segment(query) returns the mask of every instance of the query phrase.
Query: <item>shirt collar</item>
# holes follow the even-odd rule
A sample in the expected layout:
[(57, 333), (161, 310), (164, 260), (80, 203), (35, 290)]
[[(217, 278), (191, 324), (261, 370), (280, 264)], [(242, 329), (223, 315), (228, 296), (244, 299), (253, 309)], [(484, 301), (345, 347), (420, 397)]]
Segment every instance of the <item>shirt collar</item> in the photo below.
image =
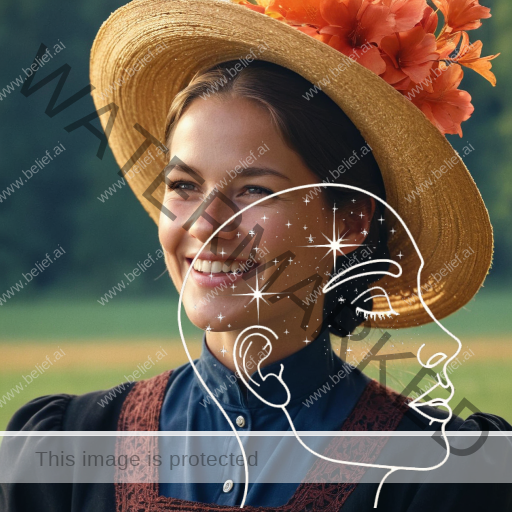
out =
[[(300, 350), (278, 361), (272, 363), (262, 368), (262, 374), (274, 373), (279, 374), (281, 363), (284, 367), (282, 377), (290, 392), (290, 402), (301, 398), (310, 394), (326, 382), (334, 370), (336, 356), (332, 350), (328, 330)], [(196, 368), (210, 390), (222, 404), (251, 409), (267, 406), (251, 392), (247, 391), (243, 383), (234, 373), (212, 354), (206, 343), (206, 335), (204, 335), (201, 355), (196, 364)], [(286, 397), (286, 393), (280, 382), (274, 378), (269, 378), (263, 382), (257, 371), (250, 376), (261, 386), (253, 388), (267, 401), (276, 404), (284, 403)]]

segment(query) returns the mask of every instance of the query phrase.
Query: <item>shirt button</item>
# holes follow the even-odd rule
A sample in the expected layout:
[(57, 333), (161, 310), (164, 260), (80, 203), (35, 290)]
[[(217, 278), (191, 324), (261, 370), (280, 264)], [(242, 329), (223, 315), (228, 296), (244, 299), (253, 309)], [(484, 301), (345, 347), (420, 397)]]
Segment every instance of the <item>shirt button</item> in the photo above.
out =
[(233, 488), (234, 484), (232, 480), (228, 480), (224, 483), (223, 488), (223, 492), (227, 493), (231, 491)]
[(238, 416), (236, 420), (236, 423), (238, 427), (243, 428), (245, 425), (245, 420), (243, 416)]

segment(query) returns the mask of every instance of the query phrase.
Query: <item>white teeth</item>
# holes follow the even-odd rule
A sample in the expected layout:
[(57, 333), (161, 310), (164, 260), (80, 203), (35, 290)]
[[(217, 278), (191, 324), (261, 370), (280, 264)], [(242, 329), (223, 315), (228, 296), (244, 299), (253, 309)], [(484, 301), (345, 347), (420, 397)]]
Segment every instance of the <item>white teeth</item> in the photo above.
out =
[(225, 273), (243, 271), (245, 267), (244, 263), (231, 260), (221, 261), (214, 261), (198, 259), (194, 262), (193, 268), (203, 273), (219, 273), (223, 272)]
[(222, 271), (223, 263), (220, 261), (213, 261), (211, 265), (211, 272), (213, 273), (217, 273)]

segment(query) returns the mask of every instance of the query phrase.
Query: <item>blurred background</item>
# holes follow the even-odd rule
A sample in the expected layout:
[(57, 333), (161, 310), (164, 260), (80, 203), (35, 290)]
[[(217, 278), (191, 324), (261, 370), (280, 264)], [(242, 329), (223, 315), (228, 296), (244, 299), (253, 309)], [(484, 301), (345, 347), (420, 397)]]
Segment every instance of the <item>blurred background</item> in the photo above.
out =
[[(2, 0), (0, 7), (0, 42), (2, 49), (0, 72), (1, 158), (0, 199), (0, 430), (4, 429), (13, 413), (31, 398), (52, 393), (80, 393), (112, 387), (125, 381), (140, 365), (145, 369), (144, 378), (187, 362), (178, 333), (176, 317), (177, 295), (165, 271), (163, 259), (155, 260), (158, 245), (157, 229), (128, 188), (119, 181), (117, 166), (108, 147), (102, 159), (97, 158), (99, 139), (83, 127), (68, 132), (65, 127), (96, 111), (89, 93), (62, 109), (57, 106), (89, 84), (88, 63), (91, 44), (102, 22), (125, 1), (119, 0), (91, 0), (84, 2), (29, 0)], [(512, 102), (511, 87), (512, 5), (509, 0), (481, 0), (494, 15), (471, 37), (483, 40), (483, 55), (502, 53), (492, 64), (498, 81), (495, 88), (477, 74), (466, 69), (462, 88), (472, 95), (476, 113), (462, 126), (464, 137), (448, 136), (449, 140), (458, 151), (470, 142), (475, 149), (465, 160), (489, 209), (495, 235), (495, 260), (484, 287), (468, 305), (442, 323), (460, 337), (468, 356), (451, 376), (457, 389), (455, 400), (464, 418), (476, 409), (500, 415), (512, 423), (512, 319), (509, 287), (512, 283), (512, 175)], [(52, 56), (38, 73), (33, 84), (59, 70), (53, 81), (28, 95), (22, 93), (22, 84), (42, 43), (48, 47)], [(407, 359), (387, 363), (387, 384), (402, 392), (415, 373)], [(400, 335), (400, 351), (416, 351), (422, 339), (436, 336), (437, 329), (427, 326)], [(201, 332), (188, 323), (184, 330), (196, 356), (200, 353)], [(355, 356), (378, 340), (378, 333), (351, 345)], [(61, 76), (62, 67), (68, 75), (52, 111), (48, 107)], [(371, 362), (364, 371), (376, 377), (380, 374), (376, 362)], [(138, 263), (146, 270), (125, 286)], [(157, 362), (155, 355), (164, 347), (166, 354)], [(381, 352), (397, 350), (392, 343)], [(54, 159), (42, 160), (48, 150)], [(150, 255), (155, 261), (149, 265), (144, 263)], [(155, 363), (144, 366), (150, 356)], [(97, 119), (91, 123), (100, 129)], [(64, 149), (57, 155), (57, 145)]]

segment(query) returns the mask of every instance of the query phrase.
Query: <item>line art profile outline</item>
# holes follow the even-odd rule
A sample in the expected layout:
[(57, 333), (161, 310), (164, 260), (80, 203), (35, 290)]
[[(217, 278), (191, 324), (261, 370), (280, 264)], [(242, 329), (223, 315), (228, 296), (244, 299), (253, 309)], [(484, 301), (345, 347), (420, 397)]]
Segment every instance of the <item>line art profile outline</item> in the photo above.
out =
[[(285, 366), (281, 365), (279, 375), (269, 373), (263, 376), (260, 370), (261, 360), (258, 364), (258, 371), (263, 380), (271, 376), (277, 377), (288, 393), (288, 399), (284, 405), (275, 405), (262, 399), (244, 378), (243, 373), (239, 372), (241, 378), (253, 394), (268, 405), (275, 408), (282, 408), (299, 443), (308, 451), (318, 457), (330, 462), (354, 466), (389, 469), (379, 484), (374, 501), (374, 508), (377, 508), (379, 496), (385, 480), (393, 473), (400, 470), (424, 472), (434, 470), (444, 465), (450, 455), (450, 446), (446, 433), (446, 425), (452, 418), (453, 412), (449, 404), (455, 393), (454, 387), (447, 373), (448, 366), (460, 353), (462, 346), (461, 341), (439, 322), (423, 299), (420, 279), (425, 263), (422, 255), (412, 234), (403, 220), (393, 207), (376, 195), (356, 186), (332, 183), (315, 183), (288, 188), (266, 196), (241, 209), (219, 226), (209, 237), (192, 260), (187, 271), (180, 291), (177, 312), (178, 327), (185, 352), (195, 374), (212, 400), (217, 406), (229, 424), (236, 438), (243, 456), (245, 478), (244, 491), (240, 508), (244, 507), (247, 496), (249, 481), (248, 461), (243, 444), (235, 426), (222, 406), (204, 381), (196, 367), (187, 346), (183, 330), (181, 314), (184, 293), (187, 281), (198, 257), (217, 235), (224, 228), (240, 215), (267, 200), (286, 193), (315, 187), (328, 188), (340, 188), (364, 194), (374, 199), (389, 209), (398, 220), (409, 237), (420, 260), (420, 265), (417, 272), (417, 283), (418, 297), (424, 309), (441, 330), (457, 342), (457, 349), (450, 358), (443, 352), (438, 352), (429, 358), (426, 363), (422, 363), (421, 352), (426, 343), (420, 346), (417, 352), (417, 359), (420, 365), (426, 368), (432, 368), (445, 361), (442, 370), (445, 382), (440, 378), (440, 373), (436, 374), (438, 383), (406, 404), (432, 423), (441, 423), (440, 431), (446, 450), (445, 456), (438, 464), (425, 468), (397, 466), (388, 464), (375, 464), (331, 459), (313, 451), (304, 443), (298, 434), (285, 407), (289, 400), (289, 390), (281, 377)], [(401, 266), (394, 260), (373, 260), (357, 264), (334, 277), (322, 288), (324, 293), (355, 277), (351, 277), (333, 285), (343, 274), (363, 265), (383, 261), (391, 262), (399, 267), (399, 273), (395, 274), (385, 271), (368, 272), (363, 275), (375, 274), (399, 277), (402, 272)], [(446, 419), (433, 418), (421, 411), (421, 406), (444, 406), (448, 413)], [(451, 391), (448, 398), (436, 398), (420, 404), (419, 401), (440, 386)], [(267, 327), (256, 324), (244, 329), (238, 336), (233, 349), (234, 355), (240, 336), (250, 329), (262, 329), (272, 333), (278, 339), (277, 335)], [(238, 372), (237, 357), (233, 358)], [(267, 337), (259, 333), (259, 337), (264, 337), (270, 343)]]

